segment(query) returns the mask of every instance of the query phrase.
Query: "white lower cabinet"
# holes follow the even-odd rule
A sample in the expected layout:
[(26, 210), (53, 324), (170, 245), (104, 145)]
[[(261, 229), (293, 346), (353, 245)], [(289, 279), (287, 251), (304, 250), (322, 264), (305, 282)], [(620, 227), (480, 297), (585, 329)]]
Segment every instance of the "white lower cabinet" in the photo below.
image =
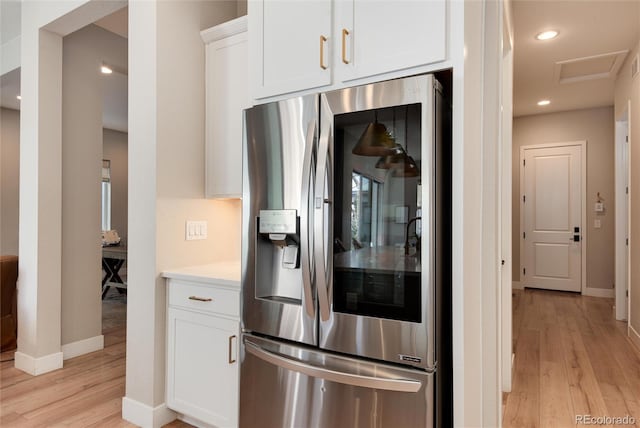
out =
[[(239, 361), (239, 320), (219, 315), (216, 311), (221, 297), (228, 297), (229, 289), (218, 289), (200, 284), (193, 284), (183, 281), (169, 280), (168, 328), (167, 335), (167, 407), (182, 414), (188, 422), (203, 426), (230, 427), (238, 427)], [(239, 309), (236, 305), (236, 316)]]

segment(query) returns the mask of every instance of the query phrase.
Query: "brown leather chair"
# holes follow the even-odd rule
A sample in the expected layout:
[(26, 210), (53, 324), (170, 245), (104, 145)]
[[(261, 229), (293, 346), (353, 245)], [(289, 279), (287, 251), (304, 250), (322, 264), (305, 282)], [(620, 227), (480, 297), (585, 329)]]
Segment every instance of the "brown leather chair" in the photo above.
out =
[(18, 274), (18, 256), (0, 256), (0, 348), (2, 352), (17, 348), (17, 287), (16, 289)]

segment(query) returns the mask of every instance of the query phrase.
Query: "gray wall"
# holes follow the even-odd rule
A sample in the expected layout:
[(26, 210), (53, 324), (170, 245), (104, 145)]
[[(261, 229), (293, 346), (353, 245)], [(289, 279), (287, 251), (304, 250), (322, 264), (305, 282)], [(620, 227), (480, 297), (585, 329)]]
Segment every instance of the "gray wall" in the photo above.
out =
[[(527, 145), (587, 140), (587, 223), (585, 227), (587, 234), (586, 256), (587, 270), (587, 287), (611, 289), (614, 283), (614, 235), (615, 231), (614, 174), (614, 124), (613, 107), (597, 108), (519, 117), (515, 118), (513, 124), (513, 174), (512, 178), (513, 214), (513, 281), (520, 281), (520, 158), (520, 147)], [(605, 213), (595, 213), (594, 208), (598, 191), (604, 200)], [(594, 228), (594, 219), (601, 219), (601, 229)]]
[(20, 111), (1, 108), (0, 113), (0, 227), (0, 255), (18, 255), (19, 200), (19, 171)]
[(129, 134), (105, 128), (103, 131), (103, 159), (110, 159), (111, 175), (111, 223), (112, 229), (117, 230), (124, 243), (128, 235), (127, 208), (128, 210), (128, 135)]
[(94, 25), (89, 25), (63, 38), (62, 127), (62, 345), (101, 335), (101, 304), (100, 287), (102, 275), (101, 264), (101, 173), (103, 150), (102, 108), (103, 104), (103, 82), (110, 77), (99, 72), (102, 61), (120, 69), (127, 69), (127, 40)]

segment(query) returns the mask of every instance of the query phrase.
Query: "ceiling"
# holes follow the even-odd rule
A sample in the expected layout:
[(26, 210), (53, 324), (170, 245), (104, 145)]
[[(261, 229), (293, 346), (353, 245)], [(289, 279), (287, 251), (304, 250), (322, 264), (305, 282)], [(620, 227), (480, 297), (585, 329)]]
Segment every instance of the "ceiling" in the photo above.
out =
[[(639, 1), (605, 0), (514, 0), (512, 4), (514, 36), (514, 116), (518, 116), (614, 105), (614, 85), (617, 69), (629, 52), (639, 41), (640, 11)], [(534, 39), (537, 33), (551, 29), (558, 31), (559, 35), (552, 40), (540, 41)], [(543, 107), (536, 105), (541, 99), (548, 99), (552, 103)], [(590, 60), (574, 61), (586, 58)]]
[[(614, 96), (615, 69), (625, 57), (625, 51), (631, 51), (640, 38), (640, 2), (623, 0), (513, 0), (514, 52), (514, 116), (519, 116), (612, 105)], [(127, 77), (114, 72), (106, 81), (103, 119), (105, 127), (126, 131)], [(20, 35), (19, 19), (11, 20), (7, 17), (20, 15), (19, 0), (2, 0), (1, 38), (4, 42)], [(19, 103), (15, 97), (19, 93), (20, 75), (19, 70), (0, 76), (0, 102), (3, 107), (19, 109)], [(128, 37), (128, 8), (124, 8), (96, 22), (99, 26), (123, 37)], [(535, 34), (548, 29), (554, 29), (560, 32), (557, 38), (546, 41), (535, 40)], [(571, 60), (618, 53), (618, 63), (614, 55), (595, 58), (588, 62), (579, 62)], [(536, 105), (540, 99), (548, 99), (552, 102), (543, 108)], [(579, 77), (586, 74), (593, 78), (588, 80)]]
[[(115, 69), (113, 74), (103, 76), (103, 127), (124, 132), (128, 132), (128, 75)], [(20, 94), (20, 68), (0, 76), (0, 106), (20, 110), (20, 101), (15, 97)], [(95, 24), (122, 37), (128, 37), (128, 8), (124, 8), (99, 20)], [(6, 10), (14, 15), (20, 16), (20, 0), (2, 0), (2, 27), (0, 31), (3, 40), (9, 40), (20, 35), (20, 26), (11, 25), (5, 26)]]

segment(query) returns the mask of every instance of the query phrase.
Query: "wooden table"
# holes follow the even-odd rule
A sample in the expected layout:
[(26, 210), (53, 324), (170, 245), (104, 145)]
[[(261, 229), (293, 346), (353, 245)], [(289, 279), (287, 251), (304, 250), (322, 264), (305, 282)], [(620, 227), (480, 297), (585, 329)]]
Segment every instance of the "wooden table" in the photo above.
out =
[(118, 245), (119, 246), (106, 246), (102, 248), (102, 267), (105, 274), (102, 280), (102, 298), (103, 300), (110, 287), (116, 287), (120, 293), (124, 293), (127, 287), (127, 283), (122, 278), (119, 273), (120, 270), (127, 259), (127, 247)]

